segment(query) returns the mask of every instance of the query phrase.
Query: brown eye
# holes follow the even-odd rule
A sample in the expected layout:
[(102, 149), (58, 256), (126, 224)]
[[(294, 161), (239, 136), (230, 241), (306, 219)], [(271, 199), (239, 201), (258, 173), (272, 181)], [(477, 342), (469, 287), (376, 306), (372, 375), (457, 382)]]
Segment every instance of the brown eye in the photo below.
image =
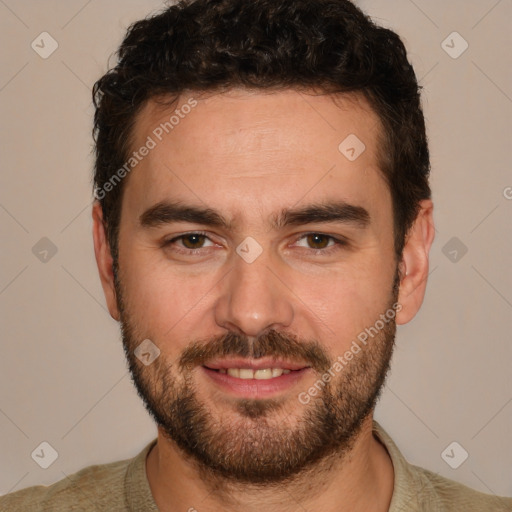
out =
[(163, 242), (162, 247), (175, 252), (187, 255), (198, 255), (214, 246), (213, 242), (209, 238), (206, 233), (198, 232), (193, 232), (189, 233), (186, 233)]
[(339, 250), (348, 245), (348, 242), (342, 238), (337, 238), (333, 236), (321, 233), (311, 232), (313, 233), (307, 233), (303, 235), (297, 240), (296, 245), (304, 249), (312, 251), (317, 255), (326, 255)]
[(308, 235), (307, 236), (308, 243), (310, 243), (313, 249), (322, 249), (328, 246), (329, 242), (332, 237), (325, 235), (317, 233), (313, 233)]
[(182, 241), (183, 246), (189, 249), (194, 249), (201, 248), (204, 244), (206, 237), (205, 235), (197, 234), (190, 234), (179, 237)]

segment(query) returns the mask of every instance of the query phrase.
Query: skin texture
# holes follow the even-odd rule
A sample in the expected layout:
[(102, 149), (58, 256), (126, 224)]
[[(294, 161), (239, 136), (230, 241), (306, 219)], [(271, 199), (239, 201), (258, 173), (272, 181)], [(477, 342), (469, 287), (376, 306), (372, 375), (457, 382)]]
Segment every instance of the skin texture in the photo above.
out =
[[(401, 262), (396, 261), (393, 246), (393, 218), (390, 192), (378, 169), (377, 142), (381, 123), (364, 100), (357, 96), (311, 95), (294, 91), (271, 92), (233, 90), (223, 94), (183, 95), (172, 108), (149, 102), (138, 116), (134, 131), (133, 148), (140, 148), (158, 125), (192, 97), (198, 104), (171, 130), (125, 179), (119, 238), (119, 275), (115, 281), (99, 203), (93, 206), (93, 235), (99, 272), (110, 313), (122, 325), (123, 341), (137, 388), (150, 412), (159, 418), (158, 443), (147, 458), (147, 474), (155, 500), (161, 511), (188, 510), (297, 510), (297, 501), (307, 510), (339, 511), (388, 510), (393, 488), (393, 468), (387, 452), (371, 433), (374, 403), (390, 361), (395, 328), (393, 320), (308, 404), (299, 403), (298, 394), (308, 390), (336, 358), (349, 350), (351, 343), (397, 301), (396, 324), (405, 324), (415, 316), (423, 301), (428, 273), (428, 255), (434, 236), (432, 201), (426, 199), (408, 236)], [(298, 351), (310, 367), (290, 389), (251, 405), (211, 382), (197, 358), (180, 367), (185, 355), (193, 355), (192, 347), (207, 347), (206, 358), (229, 352), (229, 335), (234, 336), (241, 351), (262, 350), (275, 357), (292, 353), (294, 339), (300, 347), (315, 346), (320, 357), (317, 367), (313, 363), (313, 351)], [(364, 229), (354, 223), (315, 223), (274, 229), (269, 221), (284, 208), (294, 208), (338, 199), (367, 209), (371, 220)], [(140, 216), (157, 202), (171, 199), (195, 206), (213, 208), (230, 221), (229, 229), (181, 221), (149, 228), (141, 226)], [(186, 422), (172, 424), (179, 400), (188, 394), (196, 422), (206, 428), (210, 457), (230, 453), (223, 471), (207, 469), (205, 460), (171, 439), (172, 427), (185, 432)], [(325, 404), (330, 404), (340, 431), (325, 439), (321, 460), (304, 459), (315, 447), (312, 437), (298, 434), (333, 430), (325, 422)], [(246, 476), (257, 473), (256, 453), (273, 465), (272, 453), (290, 465), (287, 471), (261, 471), (263, 487)], [(152, 340), (160, 350), (160, 356), (149, 366), (141, 365), (132, 352), (144, 338)], [(367, 148), (355, 161), (349, 161), (337, 148), (349, 134), (356, 134)], [(255, 238), (263, 252), (249, 265), (235, 250), (246, 237)], [(305, 236), (312, 232), (345, 239), (348, 243), (328, 253), (334, 242)], [(203, 232), (207, 239), (179, 240), (165, 247), (162, 242), (190, 232)], [(291, 455), (304, 454), (301, 467)], [(399, 288), (392, 292), (397, 275)]]

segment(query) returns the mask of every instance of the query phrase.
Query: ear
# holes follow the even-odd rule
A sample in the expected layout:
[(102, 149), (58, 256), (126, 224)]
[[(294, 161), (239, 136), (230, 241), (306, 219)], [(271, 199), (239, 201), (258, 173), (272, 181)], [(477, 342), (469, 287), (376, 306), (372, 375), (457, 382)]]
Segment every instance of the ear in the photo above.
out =
[(433, 202), (429, 199), (420, 202), (420, 210), (414, 222), (407, 235), (400, 264), (400, 268), (402, 276), (400, 284), (398, 301), (401, 305), (401, 309), (396, 313), (396, 324), (404, 324), (410, 321), (416, 314), (420, 308), (424, 298), (429, 270), (429, 252), (434, 239), (435, 231), (433, 216)]
[(99, 202), (95, 201), (93, 205), (92, 213), (93, 223), (93, 235), (95, 255), (101, 282), (109, 311), (113, 319), (120, 321), (120, 315), (117, 304), (114, 282), (113, 267), (113, 260), (107, 239), (103, 221), (103, 214), (101, 206)]

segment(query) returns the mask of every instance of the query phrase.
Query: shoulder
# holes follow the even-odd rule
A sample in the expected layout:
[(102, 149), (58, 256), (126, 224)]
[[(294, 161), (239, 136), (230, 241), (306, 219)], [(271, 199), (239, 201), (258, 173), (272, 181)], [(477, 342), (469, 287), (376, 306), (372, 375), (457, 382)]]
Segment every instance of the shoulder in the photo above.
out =
[(373, 425), (373, 432), (377, 439), (382, 442), (389, 454), (393, 464), (395, 475), (395, 479), (392, 499), (389, 512), (402, 512), (406, 510), (413, 512), (512, 512), (512, 498), (482, 493), (471, 488), (426, 469), (409, 463), (402, 454), (393, 440), (378, 422), (374, 420)]
[(124, 504), (124, 481), (128, 466), (133, 459), (127, 459), (106, 464), (89, 466), (48, 486), (39, 485), (26, 488), (0, 497), (0, 511), (5, 512), (41, 512), (50, 510), (56, 512), (100, 510), (123, 510)]
[(471, 512), (479, 512), (483, 511), (496, 512), (512, 512), (512, 498), (483, 493), (475, 490), (460, 483), (442, 476), (429, 470), (413, 465), (409, 465), (409, 469), (414, 475), (416, 480), (418, 501), (424, 506), (432, 506), (423, 510), (433, 510), (441, 512), (456, 512), (460, 511)]

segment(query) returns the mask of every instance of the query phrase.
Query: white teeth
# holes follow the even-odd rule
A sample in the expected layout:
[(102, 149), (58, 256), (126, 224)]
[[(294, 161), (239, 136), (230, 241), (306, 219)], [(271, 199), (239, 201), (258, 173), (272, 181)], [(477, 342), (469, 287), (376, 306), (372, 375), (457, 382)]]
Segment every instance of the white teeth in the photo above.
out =
[(251, 369), (243, 368), (230, 368), (226, 369), (218, 369), (219, 373), (223, 374), (227, 374), (232, 377), (239, 378), (245, 380), (251, 379), (262, 380), (266, 380), (281, 376), (282, 375), (288, 374), (292, 371), (288, 369), (275, 368), (271, 368), (261, 369), (255, 371)]
[(270, 369), (260, 369), (254, 372), (254, 378), (260, 380), (264, 380), (269, 379), (273, 377), (273, 370), (269, 368)]
[(242, 379), (246, 380), (247, 379), (253, 379), (254, 377), (254, 371), (251, 369), (239, 369), (239, 378)]

